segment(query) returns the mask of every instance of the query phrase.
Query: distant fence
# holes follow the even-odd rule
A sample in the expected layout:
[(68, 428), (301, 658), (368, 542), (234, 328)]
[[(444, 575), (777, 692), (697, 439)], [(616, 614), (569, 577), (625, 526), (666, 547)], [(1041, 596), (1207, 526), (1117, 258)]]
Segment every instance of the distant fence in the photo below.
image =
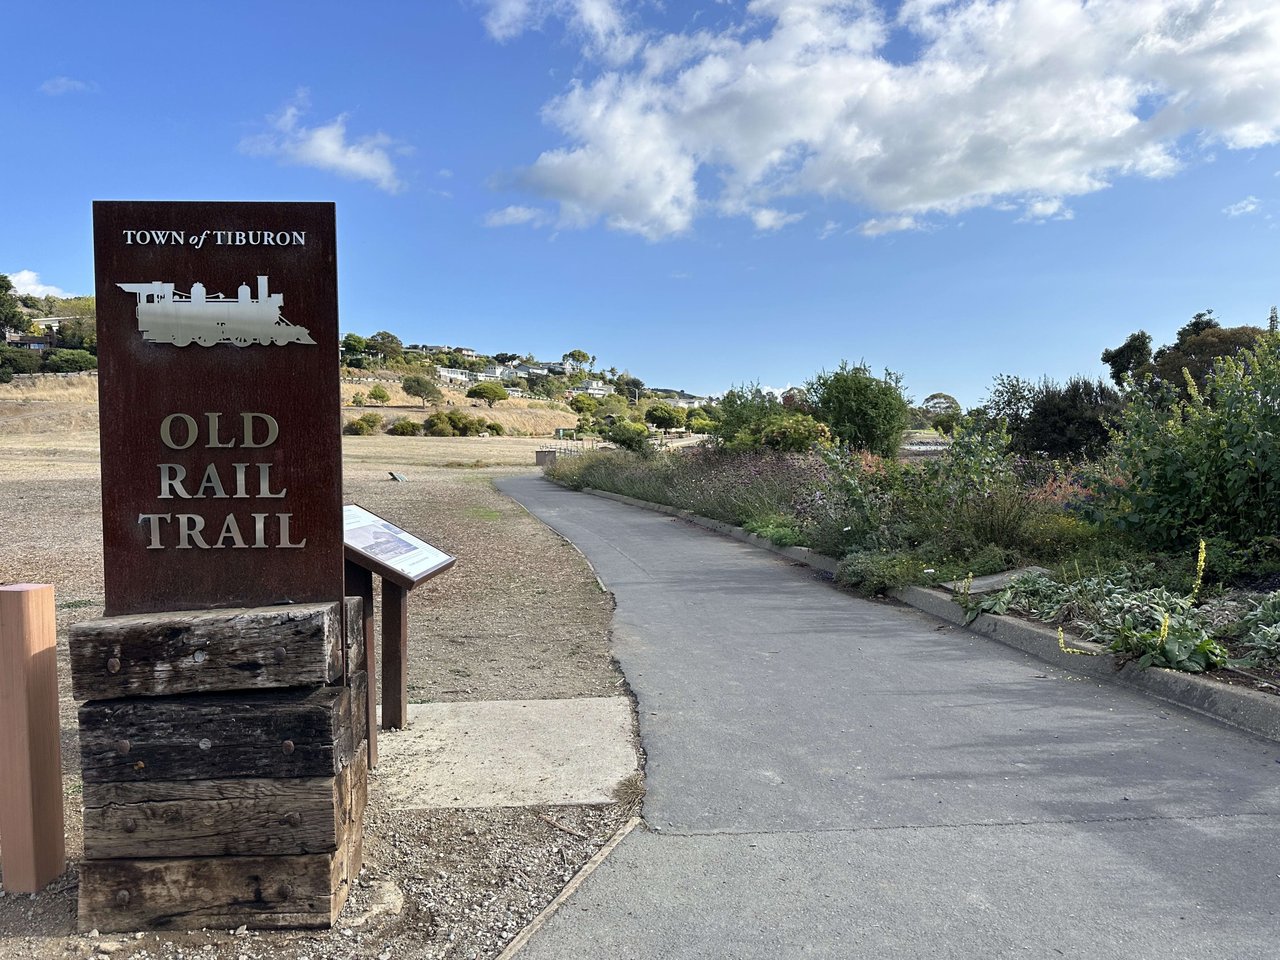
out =
[(83, 377), (96, 377), (99, 372), (95, 369), (93, 370), (59, 373), (43, 372), (45, 373), (14, 374), (13, 377), (14, 382), (32, 382), (52, 378), (58, 378), (63, 379)]
[(543, 466), (555, 463), (558, 458), (577, 456), (596, 449), (600, 443), (598, 439), (594, 438), (590, 440), (566, 441), (556, 441), (541, 445), (535, 452), (535, 465)]

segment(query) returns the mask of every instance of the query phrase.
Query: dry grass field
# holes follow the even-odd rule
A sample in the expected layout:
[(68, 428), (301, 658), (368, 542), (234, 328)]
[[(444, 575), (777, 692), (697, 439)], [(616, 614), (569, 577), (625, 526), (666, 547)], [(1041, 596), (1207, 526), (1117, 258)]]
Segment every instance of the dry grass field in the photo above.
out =
[[(66, 635), (72, 622), (101, 616), (103, 599), (97, 434), (92, 429), (69, 429), (67, 411), (95, 412), (79, 385), (66, 391), (80, 399), (0, 396), (0, 582), (48, 582), (56, 585), (69, 867), (67, 874), (38, 897), (0, 896), (0, 955), (46, 960), (91, 954), (102, 943), (118, 957), (312, 958), (384, 957), (494, 957), (615, 831), (632, 810), (631, 801), (599, 807), (446, 810), (392, 814), (373, 777), (367, 819), (366, 870), (336, 931), (241, 935), (208, 930), (131, 937), (85, 937), (75, 933), (76, 863), (82, 850), (76, 707), (70, 696)], [(530, 470), (539, 441), (527, 438), (406, 438), (375, 436), (344, 438), (344, 496), (419, 534), (460, 559), (453, 569), (410, 595), (410, 697), (419, 701), (525, 699), (615, 695), (626, 690), (607, 647), (612, 604), (579, 554), (491, 486), (494, 476)], [(352, 926), (390, 894), (405, 905)], [(390, 480), (391, 470), (405, 474), (407, 483)]]

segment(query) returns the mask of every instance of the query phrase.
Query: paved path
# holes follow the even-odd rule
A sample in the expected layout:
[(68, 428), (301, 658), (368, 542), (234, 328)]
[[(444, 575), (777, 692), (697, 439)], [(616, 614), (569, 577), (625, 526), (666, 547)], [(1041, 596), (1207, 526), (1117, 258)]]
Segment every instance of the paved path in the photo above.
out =
[(533, 939), (521, 958), (544, 960), (615, 958), (1052, 958), (1276, 958), (1280, 946), (1280, 747), (1110, 685), (1081, 680), (911, 610), (851, 598), (778, 558), (669, 517), (561, 489), (535, 476), (500, 481), (498, 486), (582, 549), (617, 600), (614, 648), (639, 702), (642, 742), (648, 755), (645, 828), (633, 832)]

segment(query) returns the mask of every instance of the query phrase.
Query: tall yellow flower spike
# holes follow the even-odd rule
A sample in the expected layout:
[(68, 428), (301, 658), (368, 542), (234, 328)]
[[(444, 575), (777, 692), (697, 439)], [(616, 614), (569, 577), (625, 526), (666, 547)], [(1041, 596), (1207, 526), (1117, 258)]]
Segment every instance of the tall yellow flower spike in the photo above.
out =
[(1194, 586), (1190, 598), (1191, 604), (1195, 603), (1202, 585), (1206, 559), (1206, 542), (1202, 537), (1199, 542), (1199, 548)]

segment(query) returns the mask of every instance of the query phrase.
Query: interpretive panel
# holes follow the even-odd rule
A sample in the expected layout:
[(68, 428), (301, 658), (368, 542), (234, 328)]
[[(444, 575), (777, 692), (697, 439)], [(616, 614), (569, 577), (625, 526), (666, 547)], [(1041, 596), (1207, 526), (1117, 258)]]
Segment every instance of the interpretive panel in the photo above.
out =
[(343, 586), (335, 217), (332, 203), (96, 202), (94, 208), (106, 614), (342, 600)]
[(349, 557), (365, 567), (407, 589), (450, 567), (456, 560), (428, 543), (357, 505), (345, 505), (343, 514), (345, 546)]

